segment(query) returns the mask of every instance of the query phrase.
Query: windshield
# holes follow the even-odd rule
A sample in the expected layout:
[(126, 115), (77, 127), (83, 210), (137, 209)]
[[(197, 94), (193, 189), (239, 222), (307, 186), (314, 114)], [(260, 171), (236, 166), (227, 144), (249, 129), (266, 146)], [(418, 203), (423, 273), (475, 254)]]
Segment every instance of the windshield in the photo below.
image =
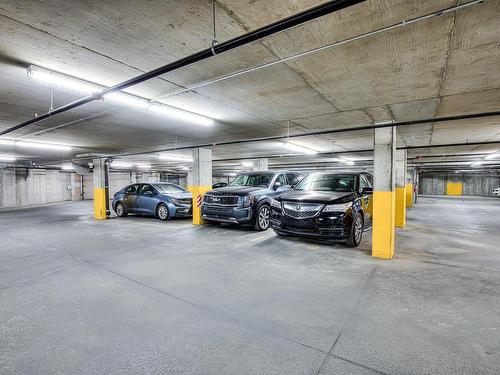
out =
[(274, 174), (250, 174), (246, 175), (244, 174), (239, 176), (229, 184), (232, 186), (268, 186)]
[(324, 191), (347, 192), (353, 192), (355, 188), (355, 181), (356, 175), (350, 174), (311, 174), (306, 177), (296, 186), (295, 190), (312, 191)]
[(186, 190), (179, 186), (172, 184), (157, 184), (153, 186), (162, 194), (187, 192), (186, 191)]

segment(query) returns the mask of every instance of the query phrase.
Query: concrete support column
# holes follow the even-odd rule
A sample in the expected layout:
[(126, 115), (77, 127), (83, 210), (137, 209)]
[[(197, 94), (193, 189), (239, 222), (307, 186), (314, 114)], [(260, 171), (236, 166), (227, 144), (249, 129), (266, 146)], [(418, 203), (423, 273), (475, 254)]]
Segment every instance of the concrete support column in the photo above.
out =
[(110, 215), (109, 203), (109, 166), (106, 159), (102, 158), (98, 159), (93, 159), (93, 184), (94, 206), (94, 218), (97, 220), (102, 220), (109, 219)]
[(401, 228), (405, 228), (406, 222), (406, 154), (406, 150), (396, 150), (395, 157), (395, 203), (396, 201), (395, 210), (395, 226)]
[(413, 196), (413, 204), (416, 204), (418, 199), (419, 180), (419, 174), (416, 168), (414, 169), (413, 170), (413, 179), (414, 183)]
[(406, 191), (406, 207), (413, 207), (413, 204), (415, 200), (414, 193), (414, 192), (416, 185), (416, 169), (412, 168), (413, 169), (408, 170), (407, 174)]
[(188, 170), (187, 173), (186, 182), (187, 190), (191, 192), (192, 194), (193, 177), (193, 172), (192, 170)]
[(395, 156), (396, 130), (393, 126), (392, 128), (381, 128), (375, 129), (374, 144), (374, 182), (373, 207), (372, 256), (383, 259), (391, 259), (394, 257), (395, 237)]
[(260, 159), (256, 159), (254, 162), (253, 171), (268, 171), (268, 159), (266, 158), (262, 158)]
[(210, 149), (198, 148), (193, 150), (193, 157), (192, 180), (191, 190), (193, 197), (193, 224), (198, 225), (204, 223), (201, 216), (201, 205), (204, 193), (212, 189), (212, 152)]

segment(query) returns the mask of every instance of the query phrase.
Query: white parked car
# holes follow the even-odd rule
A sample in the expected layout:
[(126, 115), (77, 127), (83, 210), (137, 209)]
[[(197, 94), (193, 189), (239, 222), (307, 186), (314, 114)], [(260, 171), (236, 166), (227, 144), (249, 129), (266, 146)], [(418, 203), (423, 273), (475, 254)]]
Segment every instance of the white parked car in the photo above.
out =
[(500, 187), (496, 188), (493, 190), (493, 195), (496, 196), (500, 196)]

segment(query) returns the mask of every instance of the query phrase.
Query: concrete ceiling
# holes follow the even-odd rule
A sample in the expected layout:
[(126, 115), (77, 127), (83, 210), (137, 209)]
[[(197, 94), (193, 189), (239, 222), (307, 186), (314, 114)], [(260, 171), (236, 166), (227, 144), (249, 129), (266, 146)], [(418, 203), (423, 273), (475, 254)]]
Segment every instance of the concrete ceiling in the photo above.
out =
[[(103, 102), (92, 103), (10, 134), (8, 138), (69, 144), (75, 147), (71, 153), (40, 153), (0, 145), (0, 154), (11, 153), (38, 160), (62, 160), (84, 152), (118, 153), (286, 134), (289, 119), (291, 134), (320, 129), (344, 128), (384, 121), (399, 121), (498, 110), (500, 106), (500, 36), (498, 29), (500, 0), (487, 1), (450, 14), (402, 27), (301, 58), (166, 98), (160, 102), (215, 118), (215, 126), (207, 128), (175, 121), (149, 113)], [(51, 89), (27, 78), (25, 66), (33, 64), (105, 85), (111, 85), (208, 47), (212, 39), (211, 2), (191, 0), (137, 3), (118, 1), (25, 1), (3, 0), (0, 7), (0, 129), (7, 128), (48, 110)], [(149, 98), (155, 98), (206, 80), (271, 61), (466, 2), (458, 0), (372, 0), (159, 77), (129, 89), (130, 93)], [(321, 3), (317, 0), (217, 0), (217, 39), (223, 41)], [(500, 141), (500, 117), (476, 120), (405, 127), (398, 130), (398, 146), (421, 146), (447, 143)], [(370, 149), (373, 143), (373, 131), (299, 138), (293, 142), (325, 152)], [(287, 153), (281, 142), (258, 143), (214, 148), (215, 158), (248, 157)], [(409, 156), (493, 151), (497, 148), (493, 145), (409, 151)], [(54, 96), (55, 107), (79, 99), (77, 95), (56, 91)]]

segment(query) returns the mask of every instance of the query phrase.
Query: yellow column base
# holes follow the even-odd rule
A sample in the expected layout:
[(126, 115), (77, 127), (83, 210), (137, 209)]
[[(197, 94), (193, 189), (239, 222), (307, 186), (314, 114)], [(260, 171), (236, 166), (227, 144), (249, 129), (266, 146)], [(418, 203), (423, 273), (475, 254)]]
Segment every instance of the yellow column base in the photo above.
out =
[(446, 195), (457, 196), (461, 196), (463, 188), (462, 183), (456, 183), (448, 182), (446, 188)]
[(372, 256), (383, 259), (391, 259), (394, 257), (395, 237), (395, 192), (391, 191), (375, 191), (373, 194), (373, 219), (372, 242)]
[(99, 220), (105, 220), (107, 219), (106, 214), (106, 197), (105, 188), (95, 188), (93, 189), (94, 199), (94, 219)]
[(413, 207), (413, 184), (409, 183), (408, 185), (407, 183), (405, 187), (406, 191), (406, 207)]
[(201, 203), (198, 207), (198, 202), (203, 201), (203, 195), (207, 192), (212, 189), (212, 185), (206, 186), (190, 186), (192, 190), (191, 190), (193, 198), (193, 217), (192, 215), (194, 225), (198, 225), (205, 224), (205, 220), (202, 219), (201, 214)]
[(395, 195), (395, 226), (399, 228), (405, 228), (406, 224), (406, 187), (396, 187)]

